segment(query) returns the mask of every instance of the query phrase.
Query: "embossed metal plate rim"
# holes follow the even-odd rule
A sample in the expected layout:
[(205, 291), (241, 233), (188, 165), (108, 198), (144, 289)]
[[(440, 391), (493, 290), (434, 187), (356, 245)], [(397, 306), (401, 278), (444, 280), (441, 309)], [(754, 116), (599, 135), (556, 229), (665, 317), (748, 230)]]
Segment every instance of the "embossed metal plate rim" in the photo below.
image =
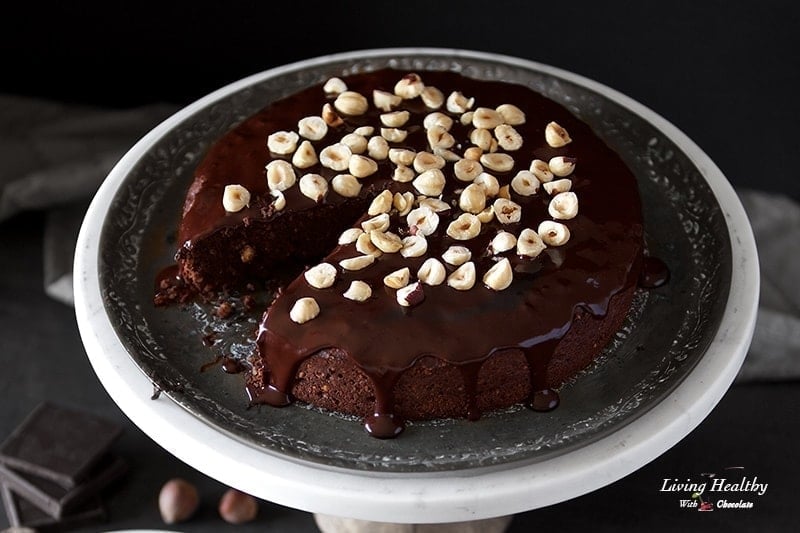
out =
[[(404, 472), (472, 469), (537, 461), (583, 446), (634, 420), (667, 395), (688, 374), (712, 338), (725, 302), (730, 265), (728, 236), (719, 206), (702, 175), (682, 151), (644, 120), (600, 94), (531, 65), (465, 53), (373, 52), (356, 58), (334, 57), (271, 76), (256, 75), (235, 89), (215, 92), (207, 103), (170, 127), (130, 169), (103, 226), (100, 267), (106, 307), (125, 347), (145, 374), (193, 415), (251, 445), (280, 456), (348, 469)], [(311, 410), (243, 412), (242, 401), (231, 400), (233, 379), (215, 375), (216, 381), (192, 375), (201, 362), (175, 359), (187, 356), (178, 345), (199, 336), (196, 330), (185, 326), (199, 317), (148, 311), (154, 260), (163, 261), (165, 248), (155, 255), (152, 250), (169, 239), (154, 229), (170, 227), (167, 213), (177, 213), (192, 168), (206, 146), (221, 133), (266, 102), (334, 74), (389, 65), (404, 69), (449, 68), (473, 76), (523, 82), (561, 102), (592, 124), (636, 171), (645, 198), (649, 244), (655, 254), (674, 255), (675, 264), (690, 265), (692, 270), (676, 277), (668, 288), (640, 304), (645, 321), (629, 321), (615, 342), (614, 353), (565, 388), (585, 409), (563, 407), (545, 421), (528, 411), (515, 410), (490, 416), (478, 424), (451, 421), (415, 424), (402, 439), (378, 445), (363, 435), (358, 425)], [(638, 343), (647, 337), (651, 353), (662, 354), (652, 361), (636, 359)], [(648, 324), (659, 324), (660, 344), (654, 342)], [(507, 430), (510, 420), (512, 425), (534, 428), (524, 432)], [(312, 425), (329, 438), (308, 433)], [(692, 298), (677, 298), (681, 290)], [(680, 228), (677, 240), (672, 228)]]

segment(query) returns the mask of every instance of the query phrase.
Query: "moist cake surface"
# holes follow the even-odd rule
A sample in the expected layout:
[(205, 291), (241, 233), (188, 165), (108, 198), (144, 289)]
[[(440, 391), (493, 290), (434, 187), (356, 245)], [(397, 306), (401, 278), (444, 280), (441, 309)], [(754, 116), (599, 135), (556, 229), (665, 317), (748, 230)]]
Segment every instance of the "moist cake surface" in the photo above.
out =
[[(635, 288), (642, 254), (641, 208), (635, 179), (619, 157), (564, 107), (522, 86), (469, 79), (453, 73), (419, 72), (420, 78), (386, 70), (343, 78), (347, 91), (365, 96), (367, 110), (341, 104), (343, 97), (316, 86), (274, 103), (240, 125), (213, 146), (198, 169), (185, 203), (178, 256), (182, 279), (199, 291), (242, 287), (245, 283), (303, 272), (282, 288), (262, 319), (258, 339), (259, 355), (249, 388), (253, 401), (281, 405), (294, 397), (331, 409), (365, 416), (367, 429), (379, 437), (399, 433), (403, 417), (480, 416), (480, 412), (526, 401), (535, 409), (548, 410), (558, 403), (553, 389), (584, 367), (596, 356), (623, 322)], [(228, 209), (222, 204), (227, 185), (243, 186), (247, 201)], [(325, 116), (324, 136), (299, 124), (301, 118)], [(268, 150), (267, 138), (290, 140), (285, 155)], [(374, 101), (374, 90), (408, 97)], [(345, 154), (348, 162), (343, 168), (324, 154)]]

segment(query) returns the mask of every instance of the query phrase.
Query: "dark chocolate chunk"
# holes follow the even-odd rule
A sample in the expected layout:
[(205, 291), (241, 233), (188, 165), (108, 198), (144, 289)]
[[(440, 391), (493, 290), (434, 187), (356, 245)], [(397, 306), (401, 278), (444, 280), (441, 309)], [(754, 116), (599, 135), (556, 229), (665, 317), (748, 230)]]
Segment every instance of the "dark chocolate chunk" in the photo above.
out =
[(105, 520), (106, 516), (106, 510), (98, 498), (60, 519), (53, 518), (31, 503), (14, 492), (4, 484), (0, 484), (0, 492), (6, 512), (9, 523), (12, 527), (23, 527), (32, 528), (40, 532), (68, 531), (80, 526), (96, 521)]
[(34, 475), (19, 472), (8, 466), (0, 465), (0, 481), (26, 500), (54, 518), (62, 518), (98, 494), (111, 483), (123, 475), (127, 470), (127, 465), (121, 458), (107, 456), (94, 468), (84, 482), (70, 489), (66, 489), (51, 481)]
[(91, 414), (44, 402), (36, 408), (21, 425), (17, 427), (0, 447), (0, 462), (19, 471), (50, 480), (66, 488), (72, 488), (85, 479), (91, 469), (106, 452), (121, 432), (121, 428), (115, 424)]

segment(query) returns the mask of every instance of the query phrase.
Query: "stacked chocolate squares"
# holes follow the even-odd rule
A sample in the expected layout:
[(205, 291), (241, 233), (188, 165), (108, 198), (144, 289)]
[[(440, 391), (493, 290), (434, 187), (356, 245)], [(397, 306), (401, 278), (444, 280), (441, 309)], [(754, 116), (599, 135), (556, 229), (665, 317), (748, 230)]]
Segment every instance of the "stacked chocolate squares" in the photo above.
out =
[(121, 427), (91, 414), (44, 402), (34, 410), (0, 446), (0, 491), (10, 525), (45, 530), (68, 528), (105, 518), (105, 510), (101, 497), (102, 491), (125, 473), (127, 466), (123, 460), (109, 453), (110, 446), (121, 435)]

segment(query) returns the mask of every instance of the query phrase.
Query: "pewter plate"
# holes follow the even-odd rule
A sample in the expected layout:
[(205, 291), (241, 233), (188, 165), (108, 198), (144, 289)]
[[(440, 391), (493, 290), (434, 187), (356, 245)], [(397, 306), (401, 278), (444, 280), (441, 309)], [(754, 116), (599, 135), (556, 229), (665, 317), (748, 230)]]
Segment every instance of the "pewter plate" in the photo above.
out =
[[(723, 212), (701, 171), (679, 147), (647, 120), (590, 88), (526, 64), (439, 51), (420, 53), (393, 52), (360, 58), (335, 59), (253, 78), (252, 82), (216, 92), (207, 104), (168, 129), (131, 165), (115, 194), (101, 230), (98, 268), (103, 304), (121, 342), (134, 362), (159, 390), (197, 418), (244, 443), (279, 457), (351, 470), (405, 473), (464, 470), (535, 463), (585, 446), (620, 429), (658, 404), (692, 371), (716, 335), (731, 283), (731, 245)], [(668, 263), (673, 277), (667, 286), (639, 294), (629, 319), (599, 360), (561, 389), (562, 406), (546, 415), (519, 408), (485, 415), (480, 421), (448, 420), (412, 423), (398, 439), (384, 441), (368, 437), (358, 420), (298, 405), (277, 409), (267, 407), (249, 408), (242, 375), (226, 375), (217, 364), (202, 372), (200, 367), (227, 353), (242, 357), (250, 353), (258, 313), (222, 320), (215, 318), (212, 304), (194, 304), (187, 307), (153, 308), (153, 281), (160, 269), (171, 263), (180, 208), (194, 169), (211, 143), (240, 121), (272, 101), (333, 76), (388, 67), (404, 70), (454, 70), (474, 78), (497, 79), (526, 85), (567, 106), (619, 152), (637, 176), (644, 204), (646, 240), (650, 254)], [(210, 348), (202, 339), (211, 332), (218, 341)], [(268, 293), (258, 296), (262, 305), (269, 301)]]

